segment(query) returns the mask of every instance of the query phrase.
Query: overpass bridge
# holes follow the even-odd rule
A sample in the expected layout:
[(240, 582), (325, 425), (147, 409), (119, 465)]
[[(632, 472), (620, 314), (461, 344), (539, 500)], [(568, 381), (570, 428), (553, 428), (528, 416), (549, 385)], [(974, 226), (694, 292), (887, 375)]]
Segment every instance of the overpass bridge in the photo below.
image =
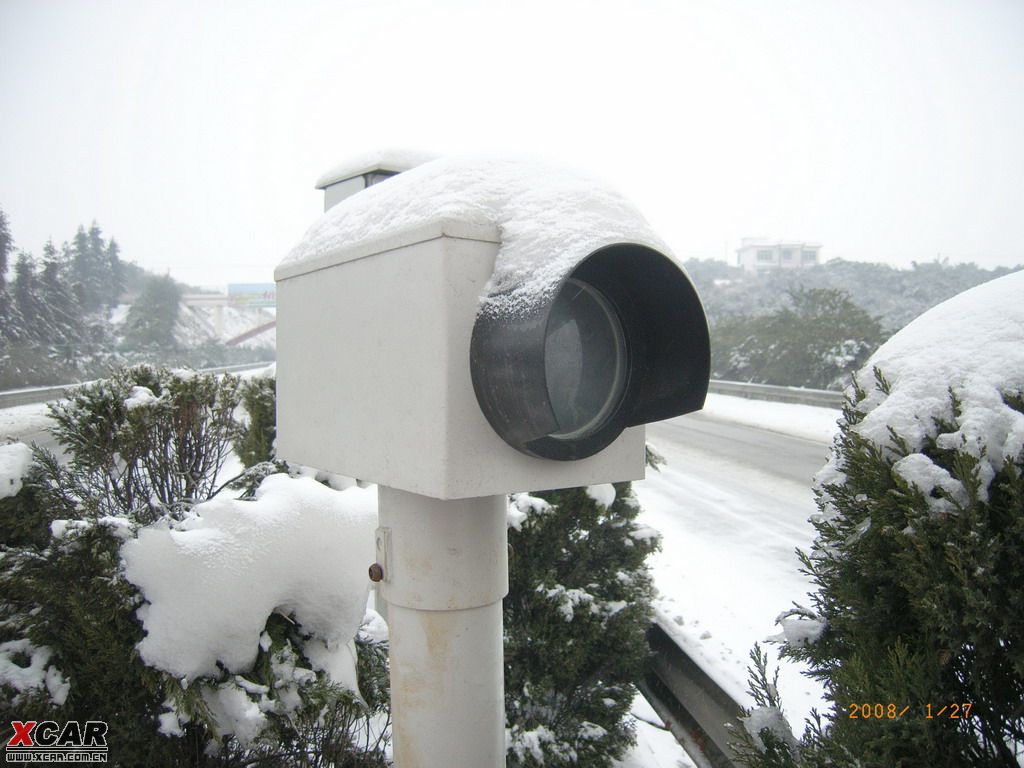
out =
[[(181, 297), (181, 303), (185, 306), (197, 308), (212, 308), (214, 327), (218, 337), (224, 337), (224, 307), (249, 308), (255, 309), (262, 308), (274, 309), (275, 305), (273, 294), (265, 292), (254, 301), (251, 294), (236, 294), (230, 292), (226, 294), (186, 294)], [(234, 346), (276, 327), (276, 319), (255, 326), (224, 341), (226, 346)]]

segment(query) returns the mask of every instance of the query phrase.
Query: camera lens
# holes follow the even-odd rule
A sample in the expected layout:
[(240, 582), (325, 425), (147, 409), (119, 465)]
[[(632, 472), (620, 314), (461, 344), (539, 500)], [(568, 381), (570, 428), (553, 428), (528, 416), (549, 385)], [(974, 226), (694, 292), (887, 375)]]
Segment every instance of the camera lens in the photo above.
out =
[(570, 278), (561, 289), (552, 306), (545, 332), (544, 352), (547, 392), (559, 429), (549, 436), (557, 439), (572, 440), (588, 436), (601, 427), (616, 410), (624, 392), (627, 366), (625, 337), (614, 307), (598, 290), (583, 281)]

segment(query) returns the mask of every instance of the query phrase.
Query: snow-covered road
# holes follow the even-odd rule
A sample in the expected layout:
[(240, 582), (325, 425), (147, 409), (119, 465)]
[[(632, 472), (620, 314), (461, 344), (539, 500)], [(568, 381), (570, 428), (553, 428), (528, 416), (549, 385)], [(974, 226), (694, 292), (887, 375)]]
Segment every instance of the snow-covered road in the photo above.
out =
[[(808, 406), (749, 401), (711, 394), (706, 411), (648, 427), (648, 441), (665, 457), (667, 464), (633, 485), (643, 511), (641, 521), (662, 532), (662, 551), (651, 561), (660, 595), (657, 606), (659, 620), (689, 654), (731, 695), (745, 705), (748, 654), (754, 643), (778, 632), (773, 620), (794, 601), (805, 602), (810, 580), (800, 573), (795, 547), (808, 548), (815, 532), (806, 519), (816, 511), (810, 486), (812, 476), (826, 461), (838, 411)], [(788, 663), (780, 674), (780, 688), (788, 715), (798, 732), (804, 715), (821, 701), (817, 688)]]
[(44, 439), (50, 439), (46, 431), (53, 425), (53, 421), (48, 415), (46, 403), (38, 403), (8, 408), (0, 409), (0, 442), (12, 441), (16, 440), (28, 443), (39, 442)]

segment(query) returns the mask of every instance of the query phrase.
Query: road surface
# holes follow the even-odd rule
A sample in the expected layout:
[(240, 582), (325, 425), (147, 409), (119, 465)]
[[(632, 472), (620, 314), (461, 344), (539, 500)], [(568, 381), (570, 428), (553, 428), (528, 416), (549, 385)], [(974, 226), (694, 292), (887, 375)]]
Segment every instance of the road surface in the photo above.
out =
[[(642, 510), (639, 520), (662, 533), (662, 550), (650, 560), (659, 597), (655, 603), (659, 621), (681, 647), (736, 700), (746, 704), (748, 654), (753, 645), (780, 631), (774, 619), (794, 602), (808, 604), (809, 579), (801, 573), (795, 549), (809, 549), (815, 533), (807, 518), (816, 512), (810, 480), (828, 458), (830, 444), (692, 414), (648, 427), (647, 440), (667, 460), (660, 472), (648, 470), (646, 479), (632, 484)], [(793, 667), (783, 668), (779, 683), (788, 711), (798, 725), (811, 706), (820, 706), (819, 691)], [(786, 409), (785, 404), (763, 403), (764, 409)]]
[(698, 412), (648, 426), (646, 439), (656, 447), (660, 446), (684, 457), (696, 454), (708, 459), (717, 459), (806, 486), (828, 458), (830, 444), (719, 420)]

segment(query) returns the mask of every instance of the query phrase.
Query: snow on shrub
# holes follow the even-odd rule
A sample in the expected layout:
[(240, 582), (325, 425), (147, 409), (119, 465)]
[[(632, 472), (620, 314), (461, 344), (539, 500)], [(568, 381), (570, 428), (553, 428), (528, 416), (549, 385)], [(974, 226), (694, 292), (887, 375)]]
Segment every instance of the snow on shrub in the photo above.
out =
[(218, 663), (231, 672), (243, 672), (254, 663), (267, 617), (276, 611), (294, 619), (312, 639), (305, 648), (312, 660), (336, 681), (356, 691), (354, 654), (349, 647), (364, 617), (368, 585), (365, 568), (374, 559), (374, 534), (377, 518), (375, 490), (354, 488), (338, 493), (308, 478), (293, 479), (282, 473), (265, 478), (251, 501), (219, 497), (195, 506), (183, 522), (164, 521), (140, 530), (137, 539), (126, 542), (122, 549), (126, 578), (140, 589), (147, 602), (137, 611), (147, 635), (138, 647), (144, 662), (179, 677), (193, 678), (218, 674)]
[(22, 488), (23, 479), (27, 472), (32, 458), (31, 448), (23, 443), (18, 442), (0, 446), (0, 499), (16, 496)]
[[(952, 509), (941, 497), (966, 490), (928, 455), (928, 450), (961, 451), (977, 460), (978, 492), (986, 499), (991, 481), (1008, 460), (1013, 461), (1024, 448), (1024, 416), (1011, 400), (1024, 388), (1024, 272), (1017, 272), (970, 290), (928, 311), (883, 345), (856, 376), (857, 389), (864, 395), (856, 404), (857, 413), (856, 434), (891, 456), (900, 455), (900, 476), (920, 489), (938, 511)], [(842, 479), (838, 464), (842, 455), (836, 453), (818, 483), (824, 485)], [(938, 485), (946, 494), (932, 492)]]
[[(350, 698), (360, 699), (355, 638), (366, 613), (368, 589), (365, 567), (373, 558), (377, 508), (376, 490), (353, 487), (341, 493), (310, 478), (276, 474), (263, 478), (252, 499), (215, 498), (195, 506), (182, 521), (165, 520), (144, 528), (121, 548), (125, 577), (139, 589), (146, 602), (136, 611), (147, 635), (137, 646), (143, 662), (176, 678), (187, 688), (194, 682), (214, 735), (222, 739), (231, 735), (245, 749), (269, 733), (269, 714), (288, 719), (318, 697), (317, 685), (347, 690)], [(160, 733), (177, 737), (194, 717), (195, 702), (172, 696), (162, 703), (167, 711), (159, 716)], [(277, 616), (300, 631), (276, 644), (267, 631), (268, 618)], [(254, 681), (252, 672), (261, 667), (265, 667), (263, 678), (273, 686)]]
[(0, 685), (6, 685), (21, 693), (45, 691), (52, 703), (58, 706), (63, 705), (71, 687), (58, 668), (49, 664), (53, 651), (45, 647), (36, 647), (27, 639), (0, 643)]
[(595, 501), (600, 505), (606, 508), (610, 507), (616, 498), (616, 492), (614, 486), (610, 483), (596, 485), (590, 486), (585, 489), (587, 496)]

